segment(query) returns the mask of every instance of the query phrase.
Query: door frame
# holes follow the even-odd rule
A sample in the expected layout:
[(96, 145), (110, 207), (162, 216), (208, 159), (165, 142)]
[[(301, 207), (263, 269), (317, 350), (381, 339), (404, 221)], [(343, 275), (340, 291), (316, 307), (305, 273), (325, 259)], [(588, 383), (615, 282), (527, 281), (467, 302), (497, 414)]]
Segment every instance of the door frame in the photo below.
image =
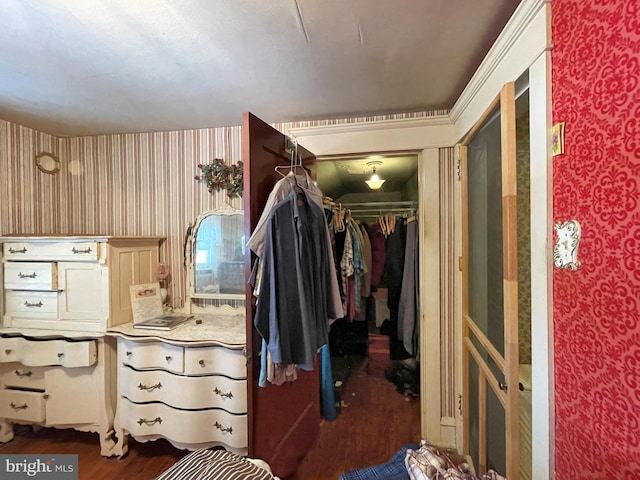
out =
[[(531, 289), (531, 296), (537, 300), (532, 306), (532, 376), (533, 398), (532, 455), (534, 479), (554, 479), (554, 459), (553, 358), (552, 275), (552, 168), (550, 152), (551, 110), (551, 31), (550, 27), (551, 5), (546, 0), (534, 0), (520, 3), (514, 14), (450, 112), (435, 112), (432, 116), (401, 118), (391, 117), (385, 120), (349, 123), (333, 122), (329, 124), (281, 124), (277, 126), (320, 156), (345, 156), (375, 151), (427, 150), (453, 147), (479, 118), (504, 83), (518, 79), (525, 71), (529, 70), (531, 166), (531, 197), (537, 200), (531, 204)], [(423, 436), (431, 442), (442, 443), (442, 433), (438, 407), (438, 418), (430, 421), (434, 412), (423, 412)], [(455, 249), (460, 256), (460, 204), (456, 202)], [(461, 305), (461, 276), (456, 274), (454, 281), (456, 294), (455, 305)], [(462, 378), (458, 371), (456, 392), (461, 392)], [(459, 329), (461, 308), (457, 308), (455, 314)], [(460, 198), (460, 182), (456, 182), (456, 199)], [(434, 325), (423, 324), (421, 331), (425, 332)], [(431, 402), (439, 405), (441, 399), (436, 397)], [(461, 347), (455, 356), (461, 359)], [(459, 423), (460, 415), (454, 420)], [(456, 442), (462, 437), (457, 434)]]
[[(516, 147), (515, 82), (508, 82), (461, 142), (462, 220), (462, 258), (461, 262), (462, 278), (462, 375), (463, 379), (462, 402), (462, 453), (469, 451), (470, 394), (468, 389), (470, 356), (474, 359), (479, 368), (479, 397), (478, 401), (479, 435), (478, 470), (483, 474), (487, 471), (487, 443), (485, 423), (489, 421), (484, 410), (487, 406), (486, 386), (489, 385), (504, 408), (505, 418), (505, 473), (507, 478), (518, 478), (520, 459), (518, 370), (519, 366), (518, 319), (518, 281)], [(468, 218), (468, 145), (472, 139), (497, 110), (500, 114), (501, 217), (494, 220), (502, 222), (502, 253), (503, 317), (504, 321), (503, 338), (503, 355), (498, 351), (468, 314), (469, 303), (468, 298), (469, 232), (464, 220)], [(501, 385), (480, 354), (479, 348), (484, 348), (504, 375), (506, 386)], [(475, 347), (470, 339), (471, 332), (483, 347)]]

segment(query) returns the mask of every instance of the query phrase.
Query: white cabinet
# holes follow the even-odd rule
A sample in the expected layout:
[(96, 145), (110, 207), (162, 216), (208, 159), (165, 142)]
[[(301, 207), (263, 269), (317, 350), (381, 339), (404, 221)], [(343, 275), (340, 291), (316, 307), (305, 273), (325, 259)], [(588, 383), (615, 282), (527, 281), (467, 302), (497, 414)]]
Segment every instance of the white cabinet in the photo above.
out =
[(159, 260), (159, 237), (0, 237), (3, 246), (4, 300), (3, 327), (90, 332), (105, 332), (108, 327), (132, 321), (132, 314), (129, 293), (129, 285), (154, 281), (156, 268)]
[(99, 433), (102, 456), (120, 455), (113, 435), (114, 405), (116, 394), (116, 367), (115, 340), (104, 334), (109, 327), (132, 321), (132, 313), (129, 296), (129, 285), (154, 281), (159, 257), (159, 237), (113, 237), (79, 236), (71, 237), (9, 236), (0, 238), (2, 249), (2, 266), (0, 270), (2, 327), (0, 331), (0, 443), (13, 439), (13, 424), (31, 424)]
[(155, 331), (135, 329), (131, 324), (111, 328), (109, 333), (118, 337), (117, 351), (118, 361), (118, 399), (114, 426), (119, 445), (118, 450), (127, 451), (126, 440), (128, 434), (143, 442), (164, 437), (178, 448), (193, 449), (221, 446), (245, 456), (248, 451), (247, 394), (245, 336), (245, 319), (243, 310), (241, 315), (199, 315), (170, 331)]
[(0, 338), (0, 441), (5, 442), (13, 438), (12, 423), (35, 424), (47, 427), (70, 427), (100, 433), (102, 455), (110, 455), (115, 443), (112, 437), (112, 420), (111, 403), (108, 397), (108, 385), (105, 381), (105, 361), (111, 354), (103, 338), (87, 339), (32, 339), (21, 336), (7, 336), (3, 334)]

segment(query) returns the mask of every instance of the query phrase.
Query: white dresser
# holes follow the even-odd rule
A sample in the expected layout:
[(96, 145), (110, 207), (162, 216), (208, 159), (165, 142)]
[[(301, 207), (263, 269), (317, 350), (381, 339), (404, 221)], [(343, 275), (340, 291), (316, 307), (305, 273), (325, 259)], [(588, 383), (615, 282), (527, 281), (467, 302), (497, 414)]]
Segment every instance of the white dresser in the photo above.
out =
[(0, 270), (2, 325), (0, 329), (0, 443), (13, 439), (13, 424), (29, 424), (94, 432), (99, 434), (102, 456), (119, 455), (113, 435), (114, 406), (116, 395), (116, 361), (114, 340), (104, 334), (108, 328), (132, 320), (132, 314), (129, 296), (129, 285), (153, 281), (159, 258), (159, 237), (56, 236), (1, 236), (2, 266)]
[(114, 425), (119, 451), (127, 452), (127, 434), (142, 442), (164, 438), (178, 448), (191, 450), (220, 446), (244, 456), (248, 451), (246, 340), (246, 328), (244, 308), (237, 314), (201, 314), (170, 331), (136, 329), (131, 323), (110, 328), (109, 334), (117, 337), (118, 375), (118, 399)]

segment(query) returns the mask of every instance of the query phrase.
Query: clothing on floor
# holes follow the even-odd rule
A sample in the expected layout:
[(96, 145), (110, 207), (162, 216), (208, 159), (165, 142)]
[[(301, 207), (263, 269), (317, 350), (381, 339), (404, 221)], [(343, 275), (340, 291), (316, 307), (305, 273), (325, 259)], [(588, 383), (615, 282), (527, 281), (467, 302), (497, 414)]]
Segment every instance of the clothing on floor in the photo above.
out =
[(410, 480), (405, 464), (405, 459), (407, 451), (419, 448), (418, 444), (411, 443), (403, 446), (394, 454), (388, 462), (374, 466), (366, 467), (346, 472), (339, 477), (340, 480)]

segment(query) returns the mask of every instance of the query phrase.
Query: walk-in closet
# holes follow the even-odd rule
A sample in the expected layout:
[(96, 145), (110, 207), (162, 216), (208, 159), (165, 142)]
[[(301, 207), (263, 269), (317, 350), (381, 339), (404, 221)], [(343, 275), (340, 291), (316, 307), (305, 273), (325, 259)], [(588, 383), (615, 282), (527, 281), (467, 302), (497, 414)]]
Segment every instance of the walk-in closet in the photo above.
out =
[(345, 315), (332, 323), (329, 335), (332, 370), (338, 415), (341, 409), (349, 408), (357, 398), (344, 398), (345, 387), (358, 374), (378, 379), (382, 377), (393, 385), (398, 395), (414, 398), (420, 396), (418, 234), (418, 156), (415, 152), (389, 155), (372, 155), (347, 158), (320, 158), (314, 167), (318, 186), (324, 194), (324, 206), (330, 232), (336, 268)]

